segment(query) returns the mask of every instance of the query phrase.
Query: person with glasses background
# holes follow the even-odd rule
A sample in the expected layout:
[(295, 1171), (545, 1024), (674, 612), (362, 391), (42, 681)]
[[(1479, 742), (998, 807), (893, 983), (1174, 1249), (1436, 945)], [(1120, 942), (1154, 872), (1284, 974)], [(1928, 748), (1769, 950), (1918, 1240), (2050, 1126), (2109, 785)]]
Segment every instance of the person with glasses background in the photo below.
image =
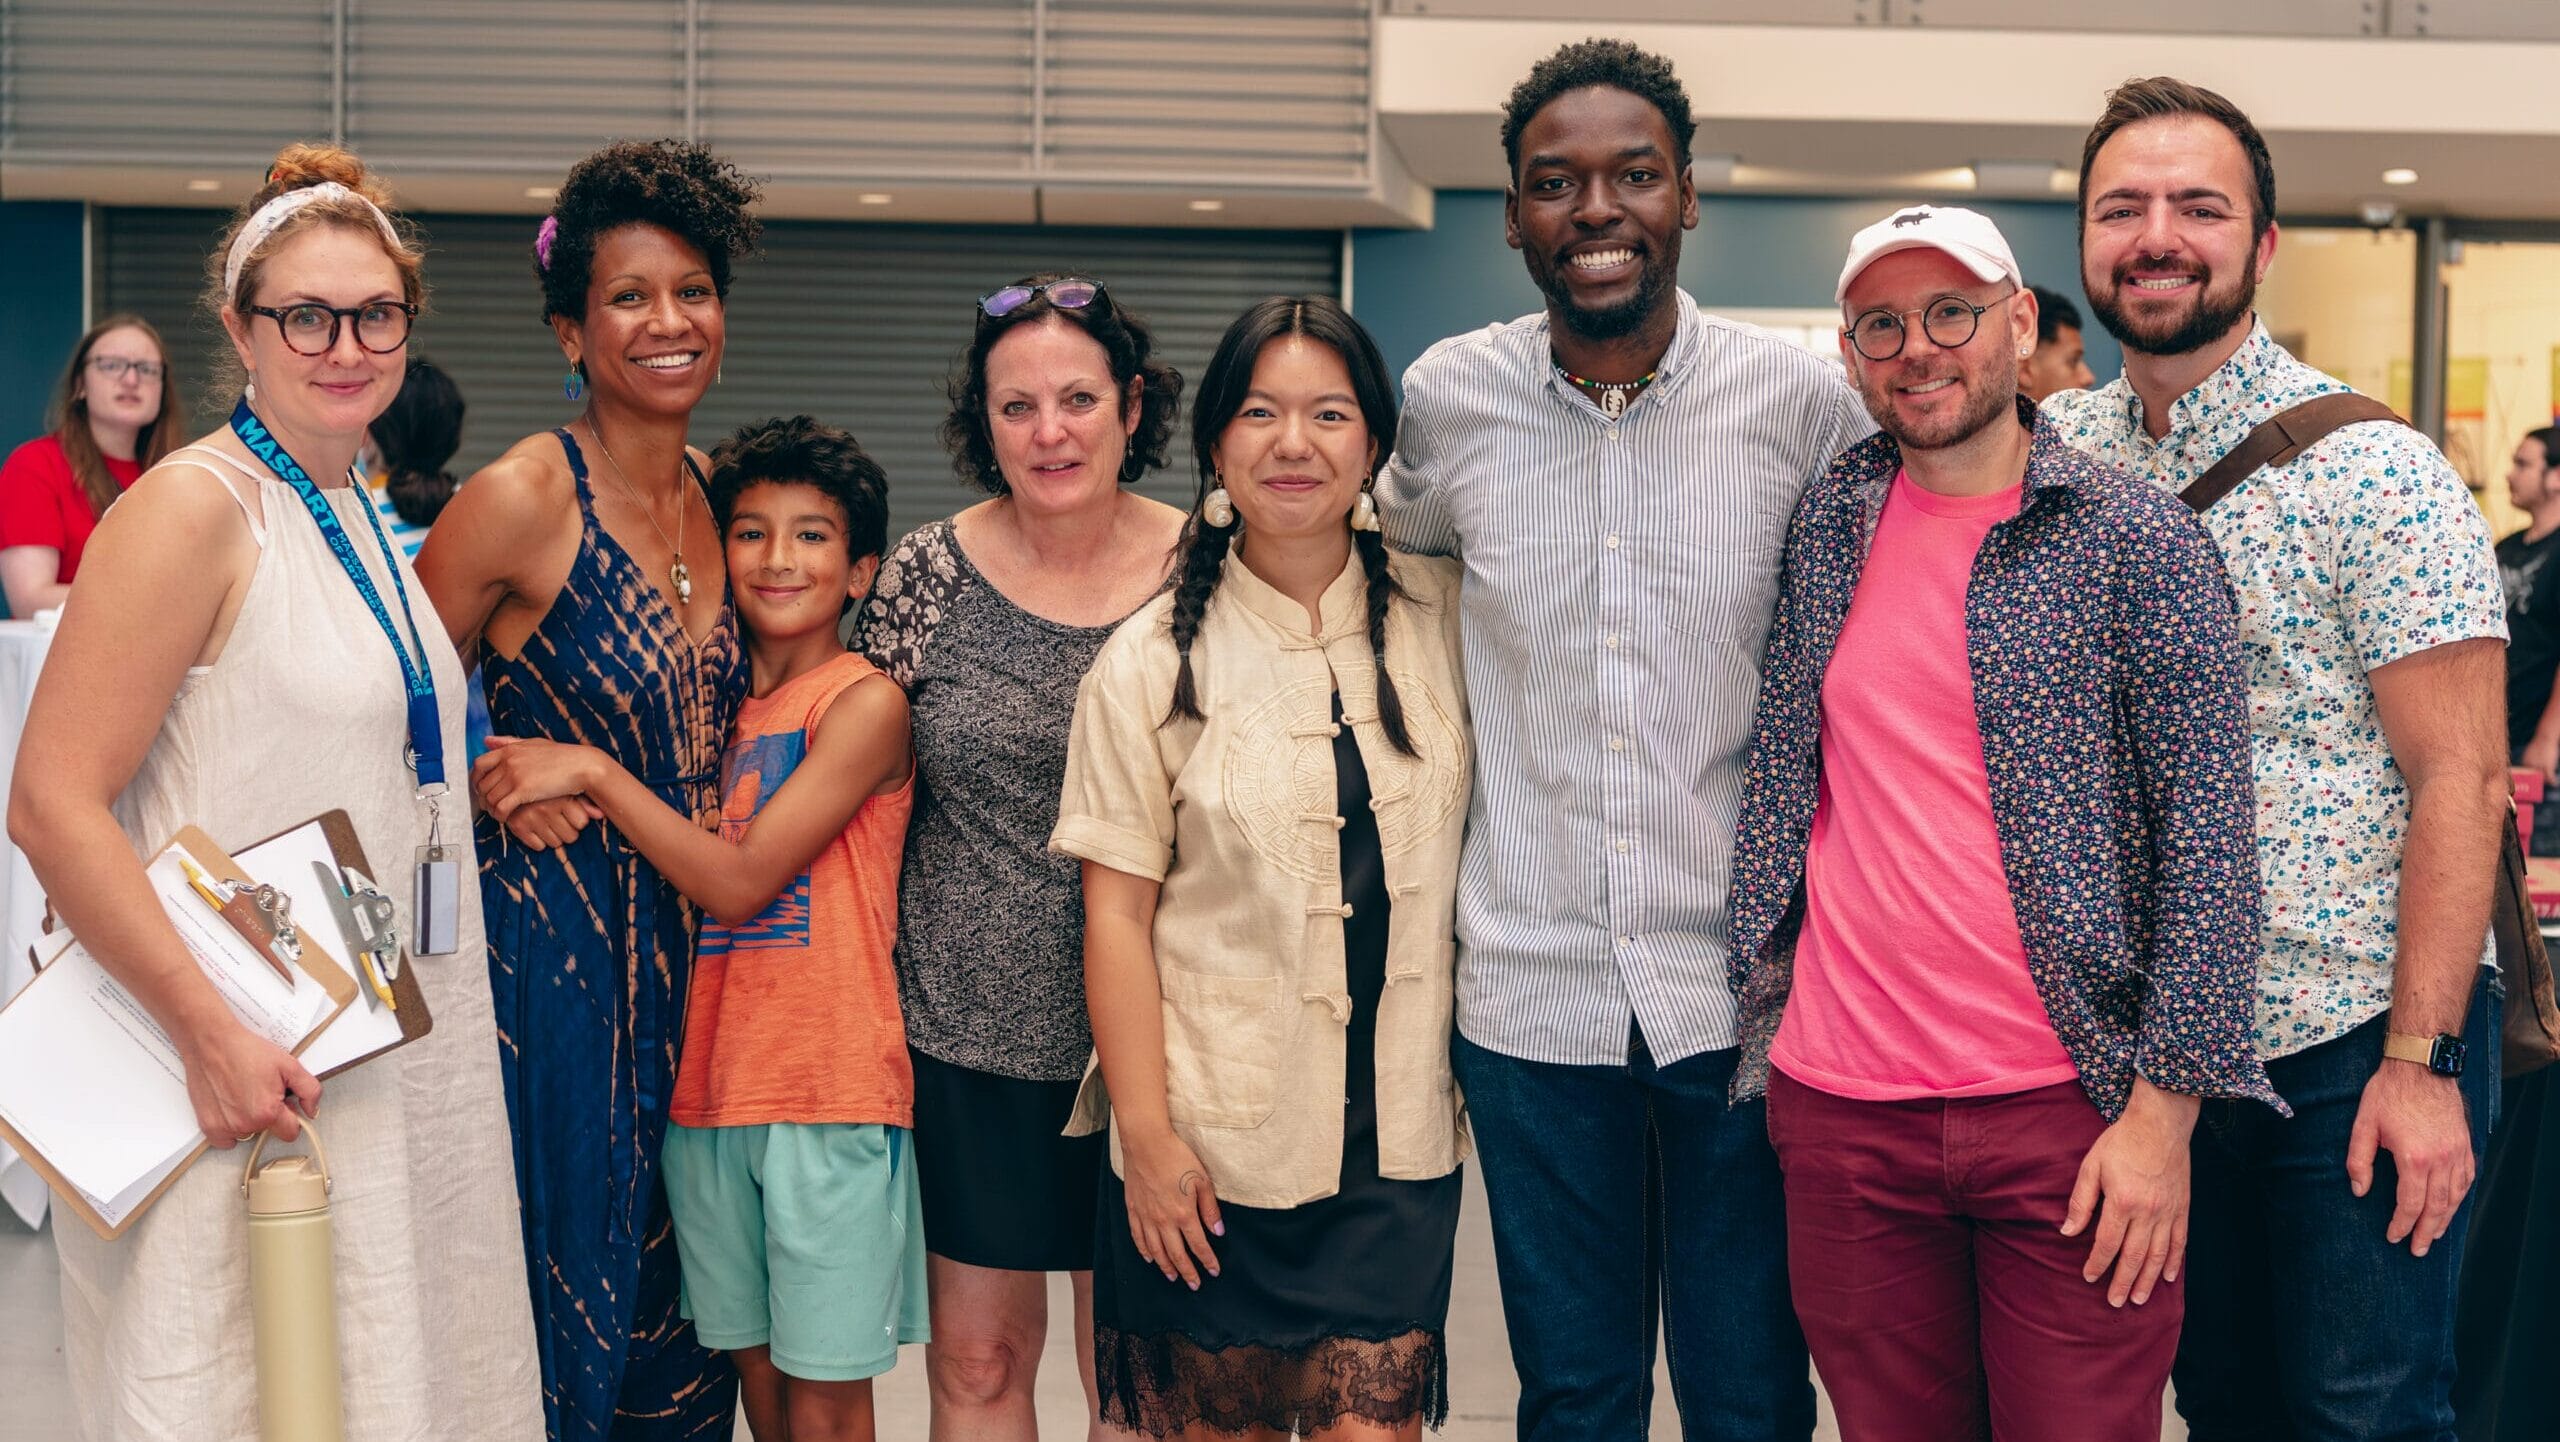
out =
[(1109, 1128), (1113, 1151), (1096, 1226), (1095, 1349), (1104, 1420), (1153, 1438), (1229, 1435), (1408, 1442), (1447, 1416), (1446, 1321), (1466, 1134), (1449, 1058), (1454, 982), (1453, 918), (1470, 758), (1459, 651), (1456, 561), (1388, 552), (1369, 481), (1395, 440), (1392, 378), (1369, 335), (1330, 297), (1281, 297), (1257, 302), (1228, 328), (1205, 372), (1191, 427), (1200, 476), (1177, 587), (1122, 624), (1080, 686), (1054, 848), (1084, 862), (1086, 982), (1098, 1055), (1073, 1123), (1080, 1133)]
[(2234, 604), (2209, 537), (2183, 503), (2074, 451), (2019, 393), (2018, 364), (2037, 344), (2037, 304), (1997, 226), (1972, 210), (1926, 204), (1900, 209), (1854, 236), (1839, 284), (1841, 359), (1881, 433), (1849, 448), (1807, 492), (1789, 530), (1736, 840), (1732, 958), (1745, 1042), (1737, 1095), (1768, 1094), (1768, 1128), (1784, 1175), (1791, 1294), (1845, 1440), (1863, 1442), (1999, 1437), (2155, 1442), (2181, 1315), (2188, 1145), (2203, 1095), (2277, 1104), (2250, 1037), (2258, 895), (2243, 672)]
[(1166, 461), (1183, 382), (1155, 353), (1150, 329), (1092, 278), (1040, 273), (983, 297), (942, 430), (960, 480), (990, 497), (903, 537), (884, 562), (857, 622), (856, 645), (910, 693), (918, 780), (902, 877), (896, 959), (916, 1082), (915, 1116), (934, 1335), (926, 1357), (935, 1438), (1035, 1438), (1034, 1380), (1047, 1329), (1046, 1272), (1073, 1273), (1079, 1363), (1092, 1416), (1099, 1401), (1091, 1365), (1093, 1244), (1101, 1141), (1061, 1136), (1092, 1049), (1084, 992), (1084, 914), (1077, 862), (1046, 847), (1057, 816), (1077, 684), (1115, 627), (1166, 586), (1183, 514), (1128, 489)]
[(62, 604), (78, 570), (88, 536), (116, 498), (178, 445), (184, 407), (158, 331), (139, 315), (120, 312), (93, 325), (75, 345), (53, 402), (51, 433), (20, 445), (0, 466), (0, 586), (10, 615), (19, 617)]
[[(690, 417), (720, 373), (733, 264), (754, 247), (756, 187), (727, 162), (693, 144), (664, 140), (613, 144), (571, 168), (530, 255), (549, 323), (568, 365), (563, 393), (587, 404), (573, 424), (523, 439), (457, 489), (421, 549), (417, 567), (454, 643), (479, 660), (494, 735), (593, 746), (701, 826), (718, 820), (720, 760), (750, 677), (699, 453), (686, 444)], [(598, 813), (581, 797), (531, 803), (496, 821), (483, 799), (477, 830), (509, 1099), (552, 1436), (670, 1439), (720, 1435), (736, 1404), (737, 1374), (680, 1313), (678, 1257), (659, 1166), (697, 937), (697, 911), (617, 827), (587, 828)]]
[[(267, 1130), (289, 1142), (324, 1090), (298, 1059), (241, 1025), (168, 921), (139, 860), (188, 823), (237, 848), (343, 808), (407, 939), (419, 935), (407, 866), (437, 832), (460, 847), (465, 798), (432, 792), (437, 749), (460, 779), (464, 672), (352, 468), (364, 434), (398, 389), (410, 327), (424, 294), (419, 246), (387, 211), (387, 190), (344, 150), (289, 146), (221, 237), (205, 307), (226, 331), (238, 401), (230, 426), (169, 454), (101, 518), (27, 717), (7, 821), (60, 917), (164, 1030), (182, 1064), (200, 1128), (217, 1149)], [(533, 1442), (544, 1428), (493, 1013), (473, 875), (465, 872), (451, 950), (406, 958), (435, 1024), (428, 1034), (327, 1081), (332, 1250), (347, 1437)], [(90, 1442), (254, 1442), (260, 1432), (247, 1250), (237, 1165), (212, 1157), (186, 1171), (118, 1240), (58, 1226), (64, 1339), (79, 1435)], [(411, 736), (413, 673), (432, 689), (430, 736)]]

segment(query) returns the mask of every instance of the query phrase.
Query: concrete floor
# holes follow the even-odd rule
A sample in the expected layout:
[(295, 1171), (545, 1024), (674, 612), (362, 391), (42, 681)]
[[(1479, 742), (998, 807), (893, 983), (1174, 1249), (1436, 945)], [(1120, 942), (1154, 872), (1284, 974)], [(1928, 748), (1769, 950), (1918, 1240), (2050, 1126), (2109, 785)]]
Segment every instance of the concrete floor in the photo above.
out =
[[(73, 1436), (60, 1342), (60, 1314), (54, 1255), (49, 1239), (29, 1232), (0, 1208), (0, 1442), (60, 1442)], [(1451, 1416), (1440, 1438), (1448, 1442), (1509, 1442), (1514, 1434), (1515, 1379), (1510, 1367), (1483, 1195), (1470, 1169), (1458, 1243), (1457, 1266), (1449, 1325)], [(1051, 1335), (1038, 1377), (1041, 1435), (1051, 1440), (1083, 1438), (1085, 1410), (1073, 1356), (1064, 1279), (1053, 1279)], [(894, 1371), (879, 1380), (875, 1394), (880, 1438), (920, 1442), (927, 1434), (927, 1405), (921, 1348), (908, 1348)], [(1658, 1368), (1652, 1435), (1669, 1440), (1680, 1435), (1667, 1383)], [(2163, 1442), (2183, 1442), (2184, 1430), (2172, 1414), (2166, 1421)], [(1817, 1442), (1839, 1442), (1825, 1406)], [(751, 1442), (742, 1422), (736, 1442)]]

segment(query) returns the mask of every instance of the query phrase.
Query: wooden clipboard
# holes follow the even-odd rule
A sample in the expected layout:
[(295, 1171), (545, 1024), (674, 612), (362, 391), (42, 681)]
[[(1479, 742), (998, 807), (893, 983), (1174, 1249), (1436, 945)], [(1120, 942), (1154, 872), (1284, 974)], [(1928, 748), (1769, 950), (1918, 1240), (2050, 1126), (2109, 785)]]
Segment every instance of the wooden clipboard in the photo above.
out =
[[(43, 1153), (4, 1120), (0, 1120), (0, 1136), (47, 1184), (58, 1204), (74, 1213), (103, 1239), (113, 1240), (122, 1235), (211, 1148), (209, 1141), (199, 1136), (193, 1149), (117, 1223), (109, 1224), (91, 1205), (80, 1189), (65, 1180)], [(356, 978), (322, 940), (307, 937), (295, 964), (321, 986), (331, 1001), (331, 1010), (293, 1050), (298, 1056), (332, 1025), (355, 999)], [(154, 864), (173, 847), (182, 847), (205, 872), (225, 881), (245, 884), (251, 881), (239, 864), (196, 827), (186, 826), (144, 863)], [(5, 1012), (27, 1003), (58, 971), (45, 966), (0, 1011)], [(331, 813), (344, 825), (344, 812)]]
[[(399, 1038), (315, 1073), (323, 1081), (425, 1036), (432, 1030), (433, 1019), (418, 983), (416, 965), (404, 950), (403, 962), (391, 986)], [(334, 809), (242, 848), (244, 856), (316, 824), (320, 828), (335, 864), (381, 884), (358, 839), (346, 811)], [(333, 914), (329, 926), (333, 933), (338, 928)], [(316, 1031), (311, 1040), (316, 1042), (322, 1033)], [(344, 948), (331, 948), (333, 957)], [(347, 957), (352, 971), (355, 958)]]

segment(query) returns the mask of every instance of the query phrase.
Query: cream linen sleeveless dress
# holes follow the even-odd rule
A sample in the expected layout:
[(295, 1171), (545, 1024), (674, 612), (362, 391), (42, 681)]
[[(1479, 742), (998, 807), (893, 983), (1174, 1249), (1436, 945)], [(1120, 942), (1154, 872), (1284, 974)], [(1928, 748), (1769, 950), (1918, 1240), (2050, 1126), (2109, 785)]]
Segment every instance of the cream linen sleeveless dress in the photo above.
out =
[[(544, 1428), (474, 866), (465, 855), (457, 952), (411, 961), (434, 1023), (430, 1035), (327, 1081), (318, 1114), (335, 1182), (331, 1201), (347, 1437), (365, 1442), (532, 1442)], [(429, 831), (406, 761), (406, 691), (387, 639), (291, 489), (216, 452), (193, 446), (171, 457), (232, 478), (261, 553), (233, 630), (213, 666), (191, 668), (114, 814), (139, 853), (192, 822), (225, 847), (244, 848), (332, 808), (344, 808), (407, 937), (413, 856)], [(118, 1241), (102, 1241), (74, 1219), (57, 1226), (66, 1344), (80, 1435), (95, 1442), (257, 1442), (258, 1428), (241, 1171), (246, 1149), (207, 1153)], [(443, 839), (467, 849), (471, 835), (464, 743), (465, 675), (405, 559), (398, 563), (433, 666), (453, 794), (444, 801)], [(324, 491), (407, 637), (360, 486)]]

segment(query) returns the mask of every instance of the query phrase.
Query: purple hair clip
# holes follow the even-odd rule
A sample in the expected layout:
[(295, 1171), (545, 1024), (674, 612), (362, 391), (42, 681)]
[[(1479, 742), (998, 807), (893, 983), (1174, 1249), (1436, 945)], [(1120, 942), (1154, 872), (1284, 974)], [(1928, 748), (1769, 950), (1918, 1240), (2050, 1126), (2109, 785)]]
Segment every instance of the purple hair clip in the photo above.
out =
[(541, 268), (547, 272), (551, 262), (552, 252), (559, 228), (557, 216), (546, 216), (538, 229), (534, 245)]

